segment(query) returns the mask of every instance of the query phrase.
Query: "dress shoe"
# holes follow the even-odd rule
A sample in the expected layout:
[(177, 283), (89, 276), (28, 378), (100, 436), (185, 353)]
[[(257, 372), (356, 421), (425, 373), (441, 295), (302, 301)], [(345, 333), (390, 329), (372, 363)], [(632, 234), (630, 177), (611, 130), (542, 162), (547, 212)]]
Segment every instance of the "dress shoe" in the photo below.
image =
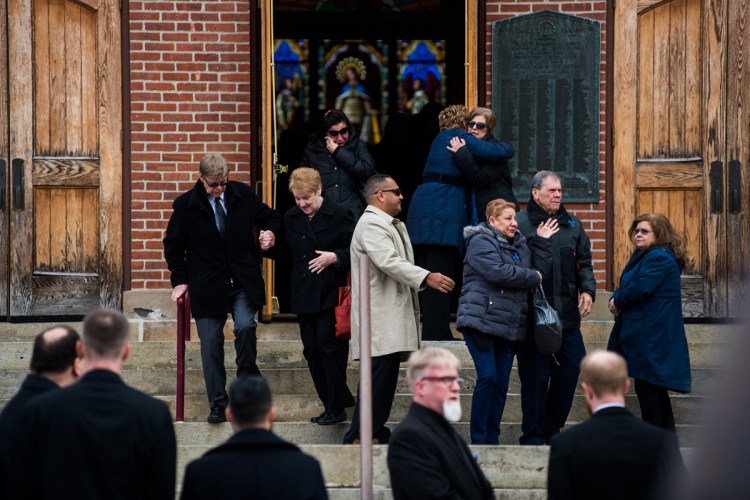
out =
[(310, 422), (313, 423), (318, 423), (318, 421), (326, 415), (326, 412), (324, 410), (320, 415), (310, 418)]
[(215, 424), (219, 423), (226, 422), (225, 408), (218, 406), (211, 409), (209, 416), (207, 418), (207, 422), (210, 423)]
[(342, 422), (346, 420), (346, 414), (343, 410), (339, 413), (329, 412), (325, 412), (324, 415), (317, 420), (317, 424), (323, 426), (333, 425)]

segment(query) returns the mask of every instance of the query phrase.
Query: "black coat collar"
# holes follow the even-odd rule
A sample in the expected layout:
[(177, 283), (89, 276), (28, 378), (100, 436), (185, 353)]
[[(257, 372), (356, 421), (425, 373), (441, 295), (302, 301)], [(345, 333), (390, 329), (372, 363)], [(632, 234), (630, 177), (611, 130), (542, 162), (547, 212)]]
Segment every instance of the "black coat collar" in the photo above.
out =
[(527, 211), (530, 220), (534, 226), (538, 226), (540, 223), (544, 222), (550, 218), (556, 219), (560, 224), (568, 224), (571, 220), (571, 216), (570, 216), (562, 203), (557, 213), (551, 216), (541, 207), (536, 203), (532, 196), (528, 201)]

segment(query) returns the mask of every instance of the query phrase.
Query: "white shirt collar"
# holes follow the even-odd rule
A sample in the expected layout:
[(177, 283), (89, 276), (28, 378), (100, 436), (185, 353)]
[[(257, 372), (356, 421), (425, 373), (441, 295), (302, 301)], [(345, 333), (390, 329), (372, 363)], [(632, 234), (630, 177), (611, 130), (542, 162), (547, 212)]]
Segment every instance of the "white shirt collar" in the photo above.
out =
[(594, 413), (596, 413), (603, 409), (615, 407), (620, 408), (625, 408), (625, 403), (617, 402), (613, 402), (609, 403), (606, 403), (598, 406), (594, 409)]

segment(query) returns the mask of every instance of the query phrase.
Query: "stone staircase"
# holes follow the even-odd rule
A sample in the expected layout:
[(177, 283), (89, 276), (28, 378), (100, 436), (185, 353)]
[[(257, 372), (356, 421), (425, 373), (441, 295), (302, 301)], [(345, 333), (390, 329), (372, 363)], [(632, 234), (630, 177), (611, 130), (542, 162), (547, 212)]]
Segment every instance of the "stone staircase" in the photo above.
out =
[[(359, 498), (359, 446), (339, 446), (349, 422), (327, 427), (310, 424), (308, 419), (321, 411), (303, 356), (296, 322), (274, 322), (258, 326), (259, 367), (271, 386), (277, 413), (274, 432), (298, 445), (321, 461), (331, 499)], [(175, 309), (165, 292), (138, 293), (138, 304), (126, 298), (124, 311), (130, 317), (132, 353), (123, 375), (128, 383), (167, 402), (174, 410), (176, 372)], [(493, 485), (498, 498), (517, 499), (546, 498), (547, 447), (516, 447), (520, 433), (520, 384), (514, 367), (502, 427), (501, 447), (473, 447), (483, 469)], [(724, 352), (736, 336), (736, 329), (730, 325), (687, 325), (693, 377), (693, 392), (689, 395), (672, 394), (681, 445), (685, 448), (693, 447), (697, 440), (702, 411), (707, 406)], [(203, 383), (198, 338), (193, 325), (192, 340), (186, 347), (185, 422), (175, 423), (178, 446), (178, 489), (185, 465), (229, 437), (231, 430), (229, 424), (213, 425), (205, 423), (208, 410)], [(32, 338), (47, 325), (0, 323), (0, 407), (13, 395), (27, 373)], [(467, 382), (462, 390), (464, 417), (455, 427), (463, 436), (467, 437), (472, 393), (476, 376), (470, 356), (462, 341), (439, 344), (453, 351), (461, 360)], [(610, 316), (606, 311), (606, 297), (600, 297), (594, 314), (582, 327), (587, 349), (605, 347), (611, 326)], [(386, 462), (387, 446), (376, 446), (373, 451), (375, 499), (391, 498)], [(393, 427), (404, 417), (412, 400), (403, 368), (390, 420)], [(569, 425), (585, 420), (587, 416), (579, 390), (569, 420)], [(226, 361), (228, 376), (234, 373), (233, 342), (226, 342)], [(358, 364), (350, 362), (348, 379), (353, 392), (357, 386)], [(638, 414), (637, 400), (631, 390), (626, 404)], [(232, 339), (231, 320), (225, 331), (227, 339)]]

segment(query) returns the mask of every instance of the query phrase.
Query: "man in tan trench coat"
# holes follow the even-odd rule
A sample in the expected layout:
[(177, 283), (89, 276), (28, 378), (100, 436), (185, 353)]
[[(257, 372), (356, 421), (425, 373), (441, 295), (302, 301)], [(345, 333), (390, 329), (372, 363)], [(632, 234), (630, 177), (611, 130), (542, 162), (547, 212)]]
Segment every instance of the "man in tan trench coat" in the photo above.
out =
[[(387, 444), (391, 432), (385, 425), (389, 417), (397, 383), (401, 359), (419, 347), (419, 306), (417, 292), (428, 286), (444, 293), (450, 292), (455, 285), (452, 279), (439, 273), (433, 273), (414, 265), (414, 255), (406, 227), (395, 217), (401, 210), (402, 194), (394, 179), (386, 175), (376, 175), (369, 178), (365, 186), (365, 194), (368, 204), (355, 229), (351, 245), (351, 254), (353, 301), (351, 318), (352, 330), (351, 357), (357, 361), (360, 357), (359, 332), (359, 256), (366, 255), (370, 260), (370, 319), (372, 366), (373, 436), (380, 444)], [(351, 426), (344, 438), (344, 444), (352, 443), (359, 439), (359, 413), (360, 401), (359, 390)]]

